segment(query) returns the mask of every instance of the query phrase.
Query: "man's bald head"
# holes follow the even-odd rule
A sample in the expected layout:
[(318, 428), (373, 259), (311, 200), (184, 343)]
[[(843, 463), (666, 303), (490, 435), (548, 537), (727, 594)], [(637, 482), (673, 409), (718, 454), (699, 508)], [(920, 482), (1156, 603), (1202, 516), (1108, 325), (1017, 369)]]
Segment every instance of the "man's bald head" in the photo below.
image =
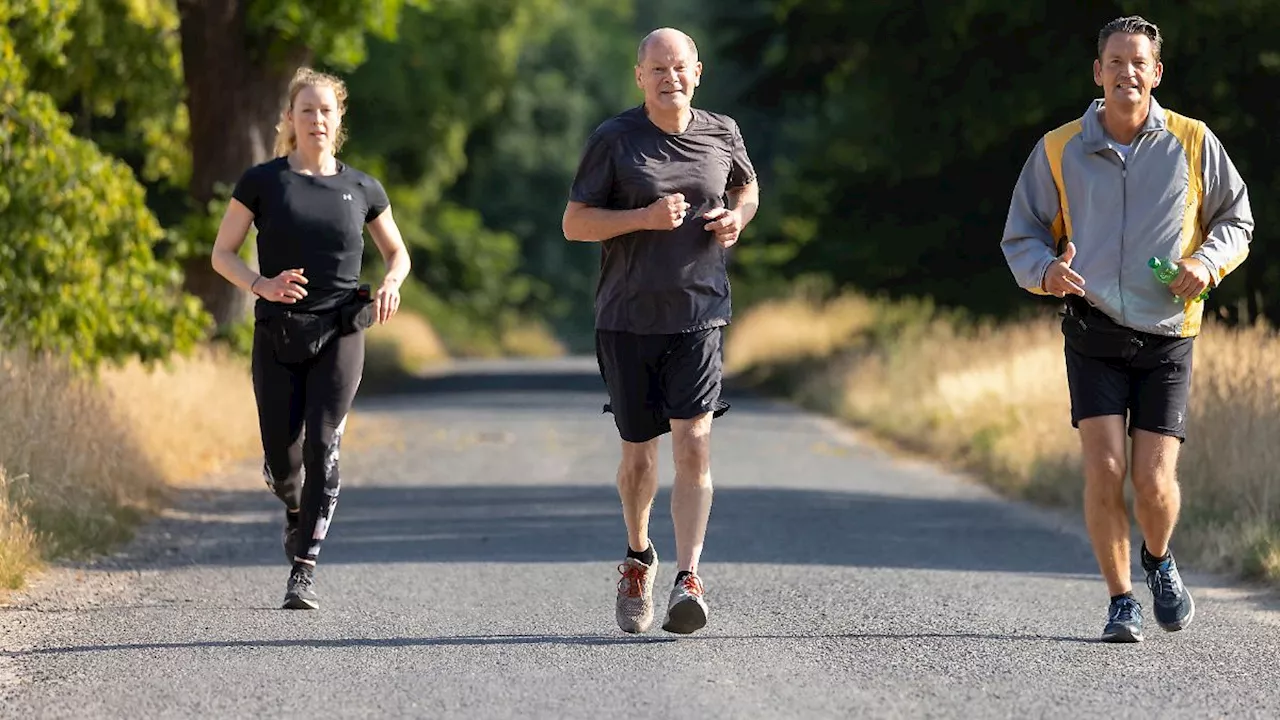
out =
[(649, 33), (642, 39), (637, 52), (637, 65), (643, 64), (650, 47), (659, 41), (672, 42), (683, 42), (691, 54), (693, 60), (697, 61), (698, 51), (695, 42), (689, 35), (675, 28), (659, 28)]

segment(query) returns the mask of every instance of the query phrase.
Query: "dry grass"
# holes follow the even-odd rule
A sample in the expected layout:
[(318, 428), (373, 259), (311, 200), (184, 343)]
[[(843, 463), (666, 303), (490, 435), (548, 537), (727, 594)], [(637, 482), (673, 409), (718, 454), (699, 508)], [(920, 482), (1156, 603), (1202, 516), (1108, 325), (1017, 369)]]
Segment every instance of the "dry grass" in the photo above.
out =
[(258, 452), (256, 416), (246, 361), (224, 351), (208, 349), (150, 370), (136, 363), (104, 369), (97, 379), (73, 374), (58, 361), (11, 352), (0, 356), (0, 468), (0, 587), (14, 589), (47, 558), (84, 556), (130, 538), (134, 525), (165, 502), (167, 489), (220, 469), (223, 464)]
[[(1055, 317), (999, 326), (976, 326), (934, 313), (927, 305), (893, 304), (849, 296), (825, 303), (796, 299), (764, 304), (746, 313), (729, 333), (725, 354), (729, 369), (789, 395), (812, 408), (844, 417), (904, 446), (966, 468), (1009, 494), (1053, 504), (1078, 504), (1081, 486), (1078, 438), (1071, 428), (1060, 332)], [(1179, 468), (1185, 506), (1177, 538), (1181, 557), (1202, 567), (1280, 581), (1280, 446), (1273, 441), (1280, 433), (1280, 337), (1264, 328), (1234, 329), (1209, 325), (1197, 344), (1189, 422), (1190, 433)]]
[(149, 369), (137, 363), (107, 370), (102, 375), (100, 385), (117, 425), (126, 428), (144, 457), (167, 484), (178, 484), (198, 479), (206, 473), (216, 472), (226, 464), (260, 452), (255, 405), (247, 359), (220, 348), (207, 348), (188, 358), (175, 358), (162, 367)]
[(504, 331), (501, 340), (502, 348), (505, 355), (512, 357), (541, 358), (559, 357), (565, 354), (565, 347), (544, 322), (536, 321), (522, 321)]
[[(86, 556), (128, 539), (137, 523), (167, 502), (167, 490), (197, 481), (239, 487), (258, 486), (259, 480), (230, 473), (214, 481), (227, 466), (261, 453), (248, 360), (219, 346), (149, 368), (137, 363), (103, 369), (96, 379), (74, 374), (56, 360), (32, 357), (16, 352), (0, 353), (0, 537), (0, 589), (15, 589), (48, 558)], [(409, 372), (448, 357), (428, 322), (407, 313), (369, 332), (370, 365), (365, 377), (379, 373), (379, 365)], [(376, 442), (386, 429), (370, 426), (353, 414), (348, 444)]]
[(79, 554), (126, 538), (137, 517), (153, 505), (165, 483), (162, 475), (130, 428), (117, 422), (113, 403), (91, 381), (75, 376), (55, 361), (34, 359), (18, 354), (0, 355), (0, 380), (5, 385), (0, 395), (0, 462), (8, 479), (1, 533), (5, 549), (0, 552), (0, 575), (11, 588), (44, 557)]
[(21, 587), (26, 571), (38, 565), (40, 559), (36, 535), (31, 529), (24, 513), (10, 497), (9, 489), (10, 483), (5, 474), (4, 469), (0, 467), (0, 591), (7, 589), (15, 589)]
[(364, 377), (361, 388), (374, 391), (392, 389), (403, 378), (413, 375), (430, 365), (449, 361), (449, 353), (432, 326), (426, 319), (412, 312), (401, 311), (389, 322), (383, 325), (375, 325), (366, 332), (366, 355)]

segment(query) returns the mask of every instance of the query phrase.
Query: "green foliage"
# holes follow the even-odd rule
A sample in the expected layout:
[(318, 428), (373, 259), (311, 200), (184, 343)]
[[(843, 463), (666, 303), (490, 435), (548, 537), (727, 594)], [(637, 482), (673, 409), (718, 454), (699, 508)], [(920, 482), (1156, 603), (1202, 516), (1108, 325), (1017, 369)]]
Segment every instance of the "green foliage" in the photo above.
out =
[[(468, 144), (478, 126), (497, 114), (516, 83), (517, 60), (535, 28), (533, 21), (557, 6), (549, 0), (496, 0), (486, 3), (440, 0), (425, 8), (407, 8), (402, 16), (396, 41), (371, 40), (368, 59), (350, 76), (347, 123), (350, 139), (344, 152), (352, 164), (378, 176), (388, 189), (395, 217), (412, 255), (415, 279), (429, 290), (422, 296), (422, 309), (452, 348), (495, 348), (501, 329), (524, 306), (546, 291), (544, 285), (521, 273), (521, 246), (515, 234), (488, 228), (482, 213), (444, 197), (469, 162)], [(366, 265), (379, 268), (377, 255), (370, 242)], [(501, 194), (513, 194), (509, 186)]]
[(347, 150), (354, 156), (379, 158), (385, 161), (385, 184), (416, 184), (433, 204), (466, 165), (465, 143), (474, 127), (497, 110), (513, 82), (516, 57), (533, 12), (550, 3), (546, 0), (494, 0), (482, 4), (459, 0), (437, 0), (427, 9), (409, 8), (404, 12), (396, 41), (376, 39), (371, 42), (368, 59), (350, 75), (347, 124), (351, 136)]
[[(0, 196), (0, 294), (0, 335), (5, 343), (66, 355), (79, 367), (135, 356), (148, 361), (191, 349), (201, 336), (205, 319), (195, 300), (180, 293), (178, 269), (155, 258), (150, 248), (161, 236), (161, 228), (144, 204), (144, 191), (124, 164), (101, 153), (94, 144), (71, 134), (69, 118), (59, 113), (51, 97), (25, 88), (26, 71), (17, 58), (10, 34), (0, 24), (0, 167), (4, 167)], [(34, 45), (55, 53), (63, 17), (48, 12), (37, 2), (18, 24), (29, 38), (42, 39)], [(15, 4), (0, 5), (0, 23), (12, 20)]]
[(296, 46), (306, 47), (330, 66), (351, 71), (365, 60), (367, 49), (366, 35), (370, 34), (385, 41), (395, 41), (402, 11), (405, 6), (422, 9), (432, 6), (432, 0), (329, 0), (319, 3), (302, 0), (250, 0), (248, 6), (248, 17), (250, 25), (264, 42), (266, 56), (279, 55), (284, 48)]
[(511, 233), (521, 242), (521, 270), (545, 282), (549, 288), (537, 298), (536, 311), (563, 319), (561, 331), (592, 324), (591, 301), (600, 248), (568, 243), (560, 231), (560, 221), (584, 141), (601, 121), (635, 103), (640, 96), (631, 79), (635, 41), (629, 4), (608, 0), (589, 0), (571, 5), (561, 4), (547, 9), (525, 42), (514, 70), (515, 76), (498, 111), (477, 126), (467, 145), (467, 170), (448, 196), (456, 202), (479, 210), (489, 226)]
[[(1013, 285), (999, 248), (1010, 192), (1029, 153), (1042, 133), (1078, 117), (1100, 92), (1091, 79), (1097, 34), (1105, 21), (1137, 12), (1160, 24), (1164, 37), (1165, 78), (1156, 95), (1165, 106), (1207, 121), (1223, 139), (1257, 199), (1277, 191), (1277, 151), (1260, 141), (1280, 78), (1269, 40), (1280, 27), (1280, 2), (1266, 1), (1171, 5), (1146, 2), (1028, 3), (1003, 0), (906, 6), (878, 3), (834, 3), (823, 0), (758, 0), (730, 5), (717, 3), (716, 23), (723, 57), (735, 59), (745, 85), (738, 99), (750, 112), (743, 128), (763, 175), (762, 213), (741, 251), (765, 275), (825, 272), (840, 284), (902, 296), (929, 295), (944, 304), (1003, 314), (1035, 303)], [(1228, 306), (1245, 297), (1256, 303), (1269, 283), (1280, 278), (1268, 236), (1275, 211), (1267, 203), (1254, 202), (1258, 231), (1251, 260), (1216, 293), (1213, 301)], [(1247, 37), (1233, 34), (1238, 27), (1252, 28)], [(1272, 300), (1272, 317), (1280, 317), (1280, 306)]]
[(17, 51), (31, 72), (30, 85), (50, 94), (61, 109), (72, 114), (74, 133), (94, 140), (103, 151), (120, 157), (139, 169), (141, 178), (151, 183), (164, 179), (181, 186), (190, 174), (190, 159), (187, 148), (188, 120), (183, 99), (182, 68), (178, 32), (178, 15), (173, 0), (79, 0), (68, 3), (57, 3), (63, 16), (47, 31), (35, 36), (15, 32)]
[[(395, 214), (411, 256), (414, 277), (454, 316), (467, 324), (498, 326), (530, 297), (536, 287), (535, 280), (516, 273), (520, 260), (520, 248), (513, 235), (487, 229), (476, 211), (449, 203), (430, 204), (428, 191), (402, 186), (388, 189)], [(367, 273), (379, 279), (381, 263), (371, 242), (366, 244), (370, 249), (365, 262)], [(438, 308), (434, 308), (433, 320), (442, 316)]]

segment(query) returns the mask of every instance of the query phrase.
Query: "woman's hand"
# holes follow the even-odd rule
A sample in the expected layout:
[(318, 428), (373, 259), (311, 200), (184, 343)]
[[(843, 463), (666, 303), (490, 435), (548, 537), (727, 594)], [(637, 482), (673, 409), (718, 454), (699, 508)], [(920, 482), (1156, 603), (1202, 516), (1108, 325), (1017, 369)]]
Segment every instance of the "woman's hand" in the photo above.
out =
[(390, 320), (398, 311), (401, 301), (399, 290), (399, 283), (385, 279), (375, 295), (375, 315), (378, 323), (382, 324)]
[(272, 278), (268, 278), (261, 276), (253, 282), (250, 289), (258, 296), (270, 301), (286, 304), (293, 304), (307, 296), (307, 291), (303, 286), (308, 282), (303, 273), (303, 268), (284, 271)]

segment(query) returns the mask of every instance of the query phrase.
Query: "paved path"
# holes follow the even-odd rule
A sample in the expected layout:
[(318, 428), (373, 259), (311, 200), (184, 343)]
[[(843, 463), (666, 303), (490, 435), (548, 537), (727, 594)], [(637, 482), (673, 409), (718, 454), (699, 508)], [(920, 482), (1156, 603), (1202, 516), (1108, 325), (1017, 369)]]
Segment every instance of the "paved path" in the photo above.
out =
[[(278, 545), (280, 510), (250, 468), (228, 490), (190, 495), (116, 557), (50, 574), (0, 612), (0, 716), (18, 718), (364, 717), (485, 718), (1091, 717), (1280, 717), (1280, 615), (1275, 601), (1212, 579), (1191, 577), (1198, 602), (1197, 623), (1178, 635), (1149, 628), (1147, 643), (1125, 646), (1097, 644), (1107, 599), (1078, 524), (996, 500), (983, 489), (925, 466), (892, 459), (815, 417), (738, 393), (714, 435), (715, 504), (703, 567), (712, 614), (708, 628), (695, 636), (626, 636), (613, 625), (613, 586), (625, 538), (612, 481), (617, 443), (592, 361), (466, 365), (393, 398), (363, 398), (344, 459), (344, 488), (317, 578), (323, 609), (309, 613), (278, 610), (288, 570)], [(665, 462), (652, 535), (665, 559), (675, 557), (667, 503), (672, 470)], [(660, 571), (660, 587), (669, 587), (675, 571), (669, 561)], [(374, 441), (373, 428), (393, 428)]]

